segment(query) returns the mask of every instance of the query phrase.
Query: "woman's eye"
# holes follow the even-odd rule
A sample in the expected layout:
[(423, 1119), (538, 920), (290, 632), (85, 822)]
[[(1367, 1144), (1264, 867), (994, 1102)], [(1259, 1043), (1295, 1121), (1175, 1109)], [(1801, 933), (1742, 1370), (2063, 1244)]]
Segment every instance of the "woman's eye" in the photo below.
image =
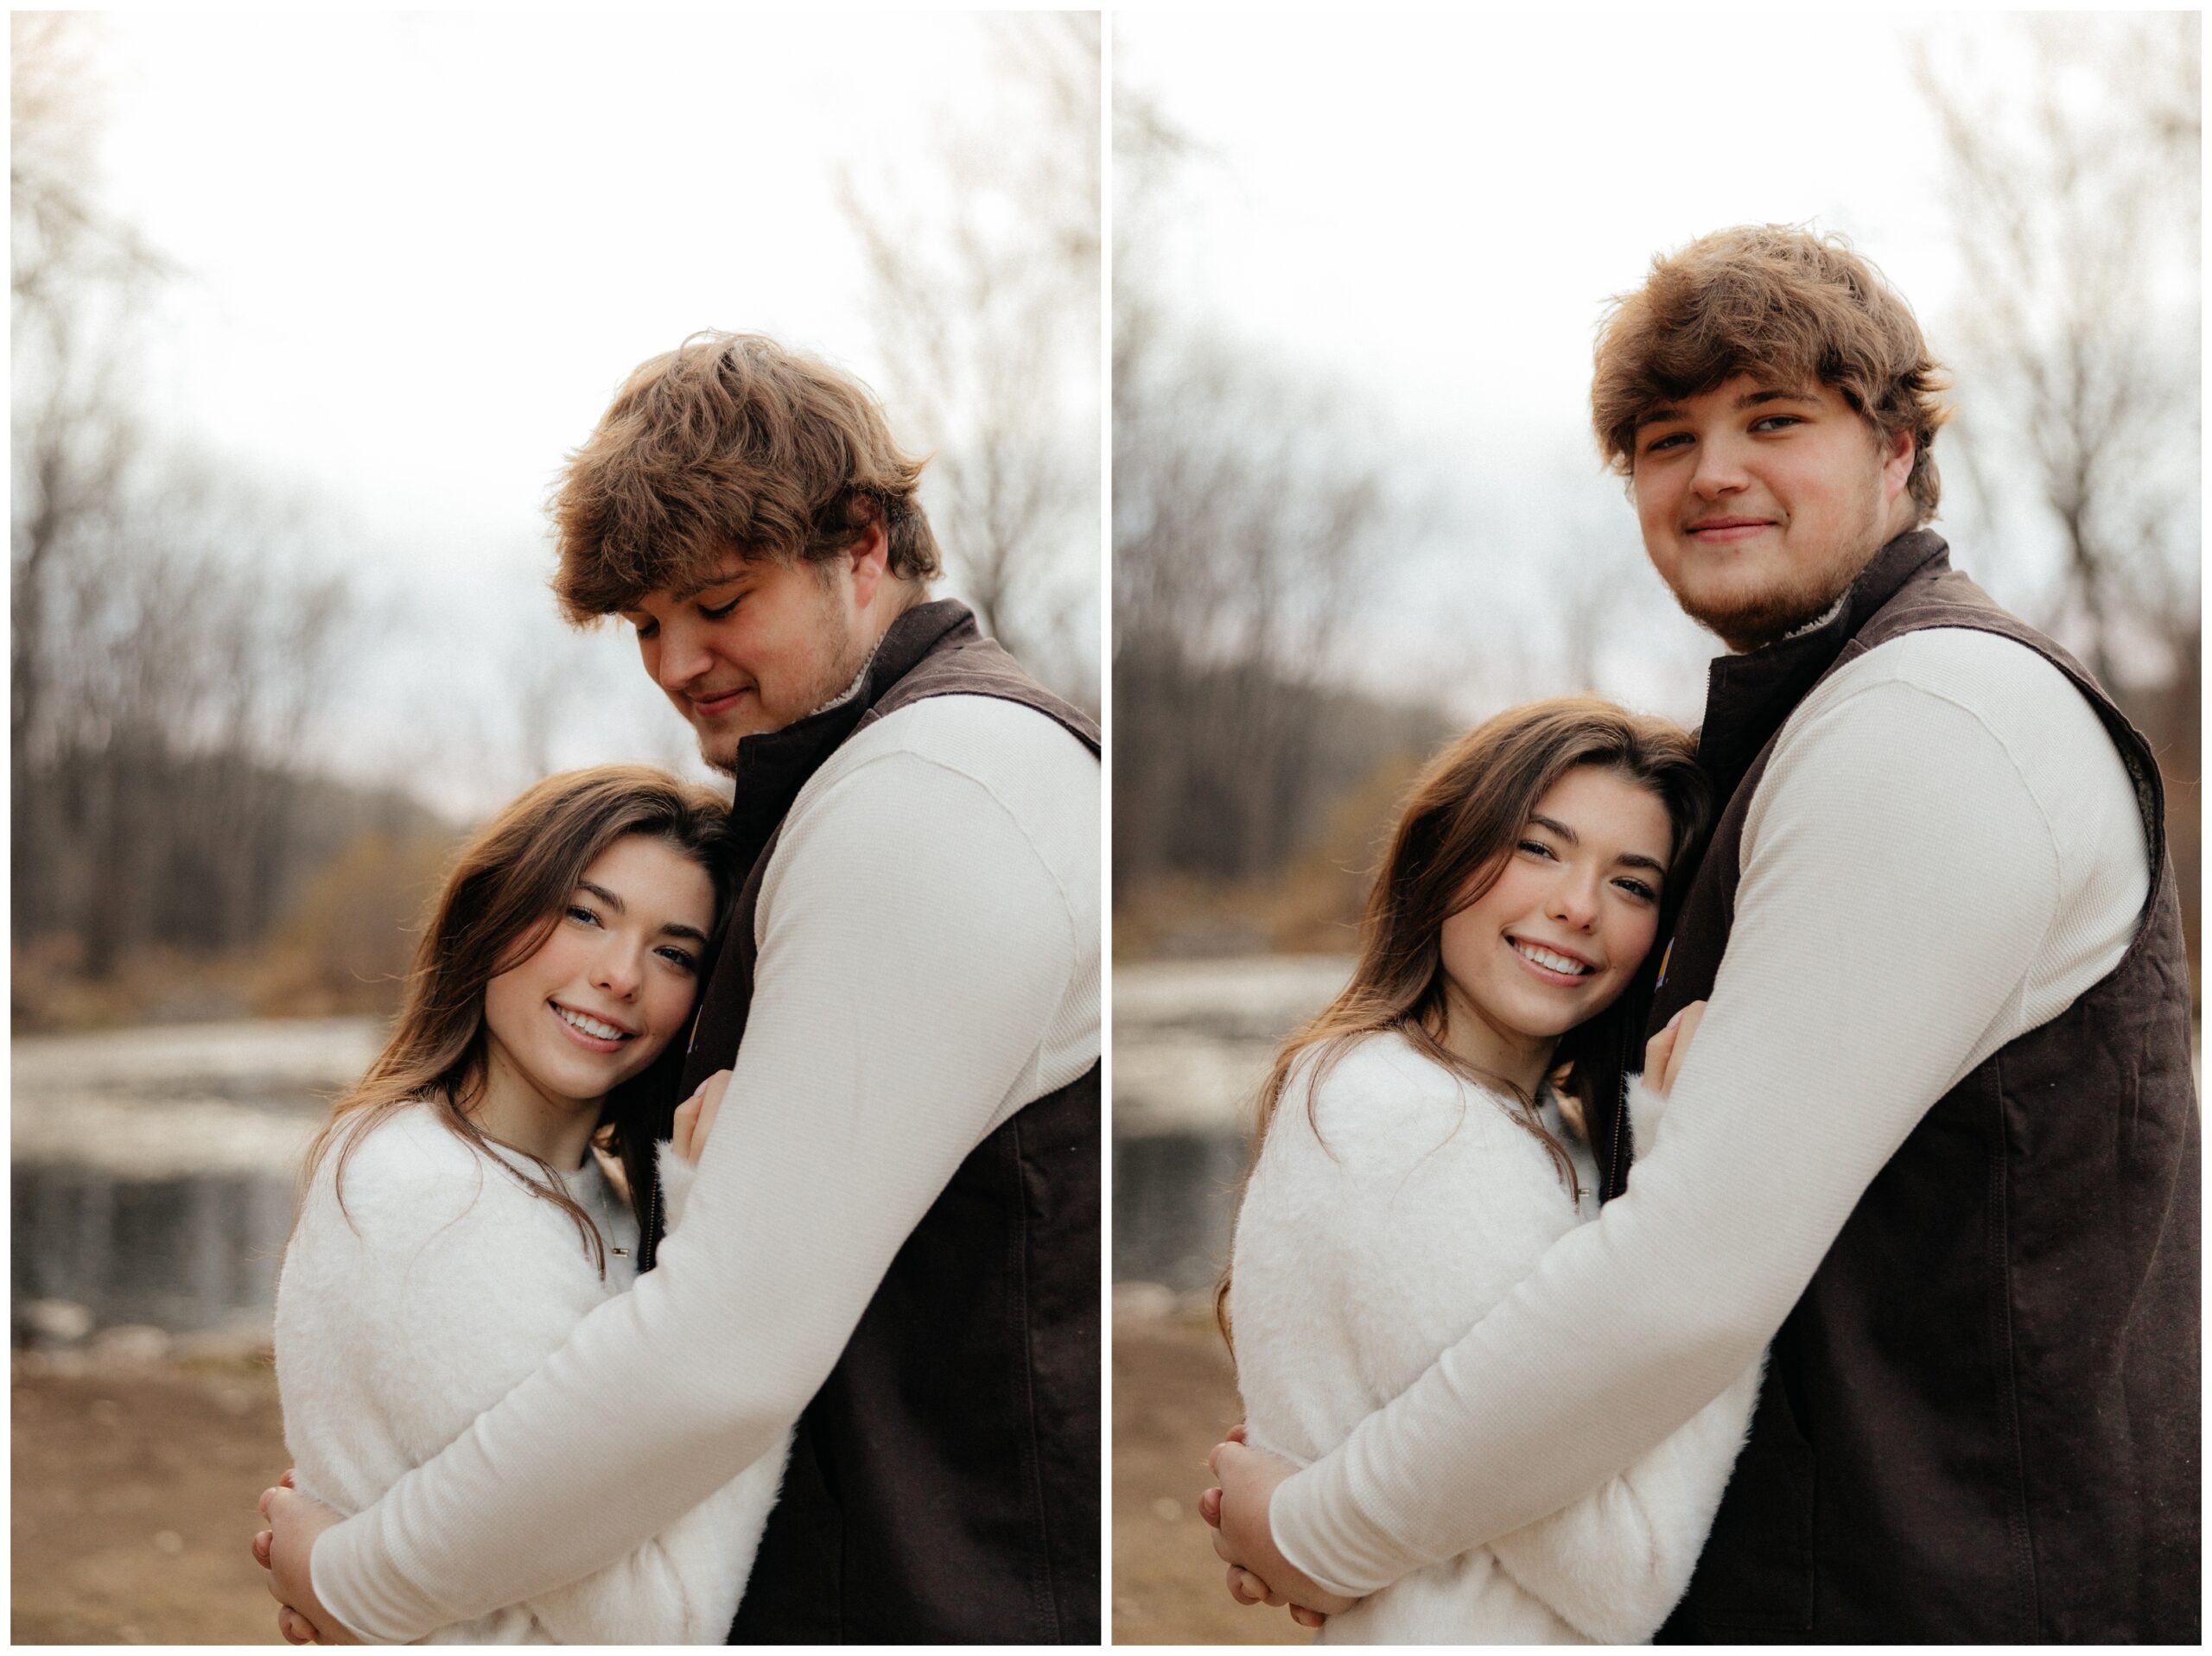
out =
[(1656, 902), (1657, 898), (1657, 891), (1645, 882), (1631, 879), (1624, 879), (1615, 882), (1619, 888), (1644, 901)]
[(699, 962), (694, 956), (681, 949), (671, 947), (665, 947), (657, 951), (664, 959), (689, 973), (696, 973), (699, 968)]
[(594, 911), (582, 905), (571, 905), (566, 909), (566, 916), (582, 923), (596, 926), (600, 923), (599, 917)]
[(1543, 843), (1531, 840), (1525, 840), (1518, 843), (1517, 848), (1547, 859), (1552, 858), (1553, 853), (1550, 848)]

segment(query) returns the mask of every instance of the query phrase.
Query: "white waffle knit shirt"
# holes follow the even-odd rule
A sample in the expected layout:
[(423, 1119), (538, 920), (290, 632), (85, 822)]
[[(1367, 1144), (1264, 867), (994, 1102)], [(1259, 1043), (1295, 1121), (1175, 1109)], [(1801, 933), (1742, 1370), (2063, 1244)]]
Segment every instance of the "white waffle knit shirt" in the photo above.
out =
[(856, 732), (799, 790), (766, 875), (756, 921), (757, 987), (728, 1093), (702, 1158), (685, 1226), (634, 1289), (594, 1310), (547, 1361), (444, 1450), (317, 1542), (311, 1562), (316, 1596), (346, 1627), (376, 1642), (400, 1642), (563, 1586), (629, 1552), (772, 1448), (829, 1374), (897, 1250), (976, 1144), (1023, 1106), (1080, 1076), (1100, 1055), (1100, 764), (1078, 739), (1042, 714), (996, 698), (947, 695), (911, 704)]
[(1541, 1519), (1618, 1475), (1719, 1394), (1778, 1329), (1869, 1183), (1937, 1098), (2001, 1045), (2056, 1016), (2119, 963), (2135, 932), (2150, 890), (2144, 826), (2126, 766), (2088, 701), (2057, 670), (2021, 644), (1977, 631), (1918, 631), (1878, 646), (1832, 674), (1789, 717), (1747, 815), (1734, 925), (1708, 1007), (1672, 1092), (1665, 1137), (1598, 1221), (1564, 1235), (1524, 1281), (1397, 1398), (1275, 1493), (1269, 1516), (1275, 1540), (1293, 1564), (1331, 1590), (1357, 1596)]

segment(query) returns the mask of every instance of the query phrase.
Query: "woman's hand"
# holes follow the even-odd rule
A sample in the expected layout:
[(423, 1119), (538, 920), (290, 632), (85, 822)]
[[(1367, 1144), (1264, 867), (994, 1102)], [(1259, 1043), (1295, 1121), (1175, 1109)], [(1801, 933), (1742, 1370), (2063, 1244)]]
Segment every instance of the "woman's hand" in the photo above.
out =
[(1245, 1427), (1239, 1425), (1211, 1452), (1207, 1464), (1224, 1481), (1221, 1487), (1203, 1491), (1198, 1504), (1202, 1518), (1215, 1529), (1214, 1549), (1227, 1565), (1227, 1589), (1239, 1602), (1289, 1606), (1293, 1619), (1306, 1627), (1319, 1627), (1330, 1615), (1350, 1609), (1357, 1601), (1329, 1593), (1292, 1566), (1275, 1547), (1268, 1524), (1269, 1504), (1274, 1488), (1300, 1469), (1290, 1462), (1247, 1445)]
[(288, 1470), (278, 1487), (264, 1491), (258, 1507), (271, 1527), (254, 1536), (252, 1555), (270, 1574), (269, 1590), (278, 1604), (277, 1629), (289, 1644), (360, 1642), (319, 1603), (313, 1592), (310, 1564), (313, 1545), (321, 1532), (341, 1521), (340, 1513), (296, 1493), (294, 1472)]
[(671, 1142), (676, 1154), (696, 1165), (732, 1075), (729, 1069), (721, 1069), (710, 1075), (675, 1113)]
[(1671, 1094), (1673, 1082), (1688, 1055), (1693, 1037), (1707, 1003), (1701, 1000), (1690, 1003), (1675, 1014), (1665, 1027), (1648, 1043), (1643, 1072), (1644, 1086), (1662, 1094)]

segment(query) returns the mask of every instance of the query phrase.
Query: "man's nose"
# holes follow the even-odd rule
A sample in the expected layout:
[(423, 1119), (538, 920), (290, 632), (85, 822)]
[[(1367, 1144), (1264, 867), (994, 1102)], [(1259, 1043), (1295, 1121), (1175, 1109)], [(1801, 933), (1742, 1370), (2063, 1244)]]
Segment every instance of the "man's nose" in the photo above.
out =
[(658, 648), (652, 665), (656, 680), (664, 689), (676, 692), (701, 677), (711, 664), (702, 631), (681, 619), (664, 624), (654, 643)]
[(1691, 487), (1703, 498), (1713, 498), (1743, 489), (1749, 481), (1738, 446), (1725, 437), (1703, 441), (1698, 447), (1697, 463), (1691, 477)]

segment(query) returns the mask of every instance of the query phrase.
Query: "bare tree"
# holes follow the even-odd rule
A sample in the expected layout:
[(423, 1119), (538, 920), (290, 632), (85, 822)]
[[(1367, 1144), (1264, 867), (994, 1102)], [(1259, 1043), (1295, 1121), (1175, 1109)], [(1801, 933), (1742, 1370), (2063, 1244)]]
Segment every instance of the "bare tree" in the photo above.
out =
[(148, 940), (222, 949), (261, 935), (282, 899), (308, 724), (330, 688), (344, 609), (342, 581), (314, 569), (329, 549), (311, 513), (278, 504), (269, 488), (155, 439), (130, 396), (143, 346), (134, 318), (174, 269), (101, 206), (95, 152), (100, 130), (99, 19), (74, 14), (16, 14), (11, 20), (13, 510), (11, 526), (11, 860), (16, 939), (55, 932), (77, 938), (88, 969), (104, 974), (130, 946)]
[(1970, 285), (1956, 323), (1961, 396), (1955, 449), (2000, 533), (2042, 525), (2056, 531), (2063, 574), (2039, 607), (2046, 628), (2076, 649), (2151, 738), (2168, 785), (2169, 828), (2193, 963), (2196, 961), (2201, 884), (2201, 489), (2200, 324), (2201, 18), (2188, 12), (2027, 16), (2000, 37), (2012, 51), (1980, 53), (1980, 80), (1933, 36), (1921, 41), (1915, 72), (1943, 136), (1955, 238)]
[(1139, 92), (1116, 86), (1117, 231), (1115, 290), (1113, 552), (1116, 870), (1126, 886), (1169, 871), (1236, 879), (1273, 871), (1312, 834), (1345, 774), (1340, 746), (1361, 742), (1338, 647), (1370, 583), (1403, 536), (1403, 511), (1378, 443), (1342, 389), (1274, 368), (1202, 317), (1179, 313), (1155, 275), (1158, 225), (1147, 215), (1196, 153)]
[(924, 488), (957, 580), (983, 627), (1045, 675), (1096, 706), (1096, 669), (1083, 645), (1097, 603), (1100, 125), (1098, 15), (1086, 13), (999, 14), (985, 18), (1013, 111), (988, 128), (949, 111), (927, 148), (923, 168), (842, 174), (839, 198), (865, 255), (880, 349), (889, 365), (893, 422), (918, 433), (937, 452)]
[(2193, 649), (2200, 542), (2198, 366), (2199, 19), (2188, 13), (2025, 16), (2012, 26), (2012, 55), (1979, 54), (1980, 79), (1932, 37), (1919, 42), (1914, 72), (1941, 130), (1955, 242), (1967, 276), (1967, 296), (1953, 325), (1961, 405), (1952, 442), (2000, 534), (2033, 528), (2013, 515), (2020, 506), (2056, 532), (2063, 571), (2042, 616), (2115, 689), (2188, 670), (2178, 654)]

